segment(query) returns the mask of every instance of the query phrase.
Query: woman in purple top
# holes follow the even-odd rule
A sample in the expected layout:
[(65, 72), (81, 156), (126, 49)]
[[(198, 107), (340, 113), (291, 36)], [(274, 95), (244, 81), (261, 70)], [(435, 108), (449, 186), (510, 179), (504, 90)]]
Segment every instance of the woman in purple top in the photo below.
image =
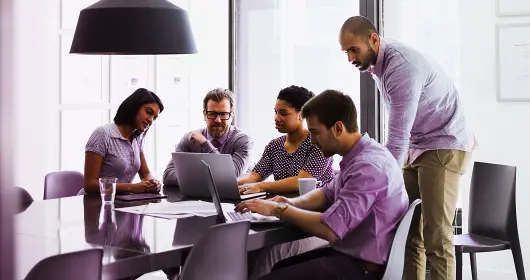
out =
[[(116, 192), (122, 192), (142, 193), (149, 192), (159, 192), (161, 183), (151, 175), (145, 159), (142, 146), (145, 135), (154, 121), (163, 110), (164, 106), (157, 95), (143, 88), (139, 88), (120, 105), (112, 123), (96, 128), (87, 142), (85, 150), (84, 191), (88, 193), (99, 193), (99, 185), (98, 178), (103, 177), (117, 177)], [(138, 183), (131, 183), (137, 173), (142, 180)]]
[[(325, 158), (317, 147), (311, 144), (309, 131), (304, 127), (300, 113), (302, 106), (315, 95), (304, 87), (291, 86), (280, 91), (274, 108), (276, 129), (281, 133), (287, 134), (269, 142), (265, 149), (261, 158), (251, 173), (237, 179), (240, 187), (240, 192), (245, 194), (259, 192), (298, 192), (298, 178), (315, 178), (323, 183), (329, 182), (333, 177), (332, 158)], [(264, 182), (272, 173), (274, 181)]]

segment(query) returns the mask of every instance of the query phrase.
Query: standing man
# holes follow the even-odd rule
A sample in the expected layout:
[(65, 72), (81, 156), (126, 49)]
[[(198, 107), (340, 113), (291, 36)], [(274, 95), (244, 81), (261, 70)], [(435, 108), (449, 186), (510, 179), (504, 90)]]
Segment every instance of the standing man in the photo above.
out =
[(426, 271), (426, 257), (431, 262), (431, 280), (455, 280), (455, 260), (452, 227), (461, 177), (464, 173), (475, 145), (475, 139), (465, 120), (463, 108), (454, 84), (439, 66), (415, 50), (392, 40), (380, 38), (375, 27), (368, 19), (357, 15), (346, 20), (340, 31), (340, 43), (350, 62), (361, 71), (371, 73), (381, 93), (385, 107), (389, 112), (389, 132), (386, 146), (403, 168), (404, 179), (410, 202), (417, 198), (422, 198), (421, 213), (417, 212), (413, 218), (406, 250), (404, 274), (407, 280), (424, 280)]

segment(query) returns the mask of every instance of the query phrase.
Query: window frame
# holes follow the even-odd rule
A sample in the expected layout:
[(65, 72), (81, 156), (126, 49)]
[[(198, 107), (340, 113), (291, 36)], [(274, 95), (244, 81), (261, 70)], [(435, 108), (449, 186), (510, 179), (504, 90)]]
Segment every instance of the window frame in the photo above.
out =
[[(361, 133), (368, 133), (372, 138), (381, 143), (384, 141), (384, 126), (382, 123), (383, 117), (382, 106), (378, 89), (374, 81), (369, 73), (361, 73), (360, 78), (360, 104), (356, 104), (360, 110), (359, 120)], [(236, 100), (235, 109), (238, 109), (240, 102), (236, 92), (237, 74), (237, 46), (236, 42), (237, 30), (237, 22), (238, 8), (236, 4), (236, 0), (229, 0), (229, 80), (229, 88), (236, 96)], [(373, 22), (380, 34), (383, 34), (382, 15), (382, 0), (359, 0), (359, 11), (361, 15), (366, 17)], [(232, 123), (236, 125), (239, 116), (238, 113)]]

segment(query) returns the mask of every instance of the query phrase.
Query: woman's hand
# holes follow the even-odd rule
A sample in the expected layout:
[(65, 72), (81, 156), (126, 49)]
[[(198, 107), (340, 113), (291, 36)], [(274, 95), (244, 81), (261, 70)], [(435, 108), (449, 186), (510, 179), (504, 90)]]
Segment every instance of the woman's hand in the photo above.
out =
[(142, 181), (133, 185), (133, 187), (131, 191), (134, 193), (158, 193), (160, 190), (160, 185), (149, 180), (150, 181)]
[(161, 185), (160, 181), (156, 179), (151, 179), (147, 181), (152, 182), (150, 183), (155, 184), (160, 190)]
[(261, 187), (263, 185), (260, 183), (250, 183), (246, 184), (239, 186), (239, 190), (240, 194), (249, 194), (261, 192), (262, 192), (266, 191)]
[(157, 187), (153, 190), (155, 191), (150, 191), (148, 192), (159, 193), (161, 188), (161, 184), (159, 180), (155, 179), (150, 179), (149, 182), (155, 186)]

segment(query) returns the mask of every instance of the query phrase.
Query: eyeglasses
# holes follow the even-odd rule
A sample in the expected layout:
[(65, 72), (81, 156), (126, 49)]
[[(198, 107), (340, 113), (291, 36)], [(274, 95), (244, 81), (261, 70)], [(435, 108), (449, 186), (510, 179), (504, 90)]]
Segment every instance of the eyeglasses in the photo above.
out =
[(226, 120), (230, 119), (231, 115), (232, 112), (222, 112), (208, 111), (204, 111), (204, 113), (208, 119), (210, 119), (214, 120), (219, 116), (221, 120)]

